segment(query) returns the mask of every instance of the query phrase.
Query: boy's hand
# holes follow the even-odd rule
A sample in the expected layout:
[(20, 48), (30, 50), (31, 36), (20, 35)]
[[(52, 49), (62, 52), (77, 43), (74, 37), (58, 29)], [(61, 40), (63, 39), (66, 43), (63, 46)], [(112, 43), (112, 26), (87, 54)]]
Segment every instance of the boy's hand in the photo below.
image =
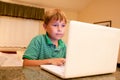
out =
[(51, 58), (53, 59), (49, 59), (49, 63), (53, 65), (58, 65), (59, 66), (64, 65), (65, 61), (65, 59), (63, 58)]

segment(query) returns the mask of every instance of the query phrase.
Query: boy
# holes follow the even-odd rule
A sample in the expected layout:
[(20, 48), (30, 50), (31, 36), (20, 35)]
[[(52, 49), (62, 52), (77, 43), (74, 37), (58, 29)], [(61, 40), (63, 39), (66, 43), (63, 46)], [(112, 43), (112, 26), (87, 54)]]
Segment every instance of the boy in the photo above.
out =
[(37, 36), (32, 39), (23, 56), (23, 66), (38, 66), (44, 64), (62, 65), (65, 63), (66, 50), (66, 46), (64, 42), (61, 39), (63, 36), (65, 32), (65, 28), (67, 21), (65, 14), (59, 9), (52, 9), (54, 10), (46, 11), (46, 12), (44, 16), (44, 22), (43, 26), (46, 32), (46, 34), (40, 35)]

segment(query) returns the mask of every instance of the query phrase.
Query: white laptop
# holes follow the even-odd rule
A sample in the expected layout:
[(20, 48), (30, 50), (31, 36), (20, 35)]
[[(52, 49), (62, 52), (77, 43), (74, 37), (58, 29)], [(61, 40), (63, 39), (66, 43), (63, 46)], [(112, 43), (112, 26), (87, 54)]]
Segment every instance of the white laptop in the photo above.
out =
[(120, 29), (109, 27), (107, 27), (99, 25), (92, 24), (76, 21), (70, 21), (68, 37), (67, 49), (66, 58), (66, 62), (64, 66), (64, 67), (52, 65), (41, 65), (41, 68), (50, 72), (62, 78), (71, 78), (78, 77), (89, 76), (103, 74), (112, 73), (116, 71), (116, 67), (117, 63), (118, 55), (120, 40)]

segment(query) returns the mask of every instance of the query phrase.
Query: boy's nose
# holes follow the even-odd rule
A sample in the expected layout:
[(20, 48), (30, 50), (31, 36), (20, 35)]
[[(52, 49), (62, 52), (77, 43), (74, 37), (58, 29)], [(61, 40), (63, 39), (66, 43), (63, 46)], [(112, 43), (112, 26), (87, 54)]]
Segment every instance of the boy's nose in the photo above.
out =
[(58, 31), (61, 31), (62, 29), (62, 27), (60, 26), (58, 26)]

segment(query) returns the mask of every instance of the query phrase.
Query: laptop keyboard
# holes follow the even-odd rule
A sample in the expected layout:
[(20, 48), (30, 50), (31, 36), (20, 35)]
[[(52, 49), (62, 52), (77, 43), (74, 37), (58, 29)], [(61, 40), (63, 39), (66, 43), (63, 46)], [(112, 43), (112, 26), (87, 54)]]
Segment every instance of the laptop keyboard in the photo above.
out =
[(62, 66), (50, 65), (45, 65), (48, 69), (55, 72), (55, 73), (62, 74), (64, 73), (64, 68), (66, 67)]
[(64, 72), (64, 66), (61, 66), (51, 65), (51, 68), (55, 71), (57, 72), (55, 73), (63, 74)]

